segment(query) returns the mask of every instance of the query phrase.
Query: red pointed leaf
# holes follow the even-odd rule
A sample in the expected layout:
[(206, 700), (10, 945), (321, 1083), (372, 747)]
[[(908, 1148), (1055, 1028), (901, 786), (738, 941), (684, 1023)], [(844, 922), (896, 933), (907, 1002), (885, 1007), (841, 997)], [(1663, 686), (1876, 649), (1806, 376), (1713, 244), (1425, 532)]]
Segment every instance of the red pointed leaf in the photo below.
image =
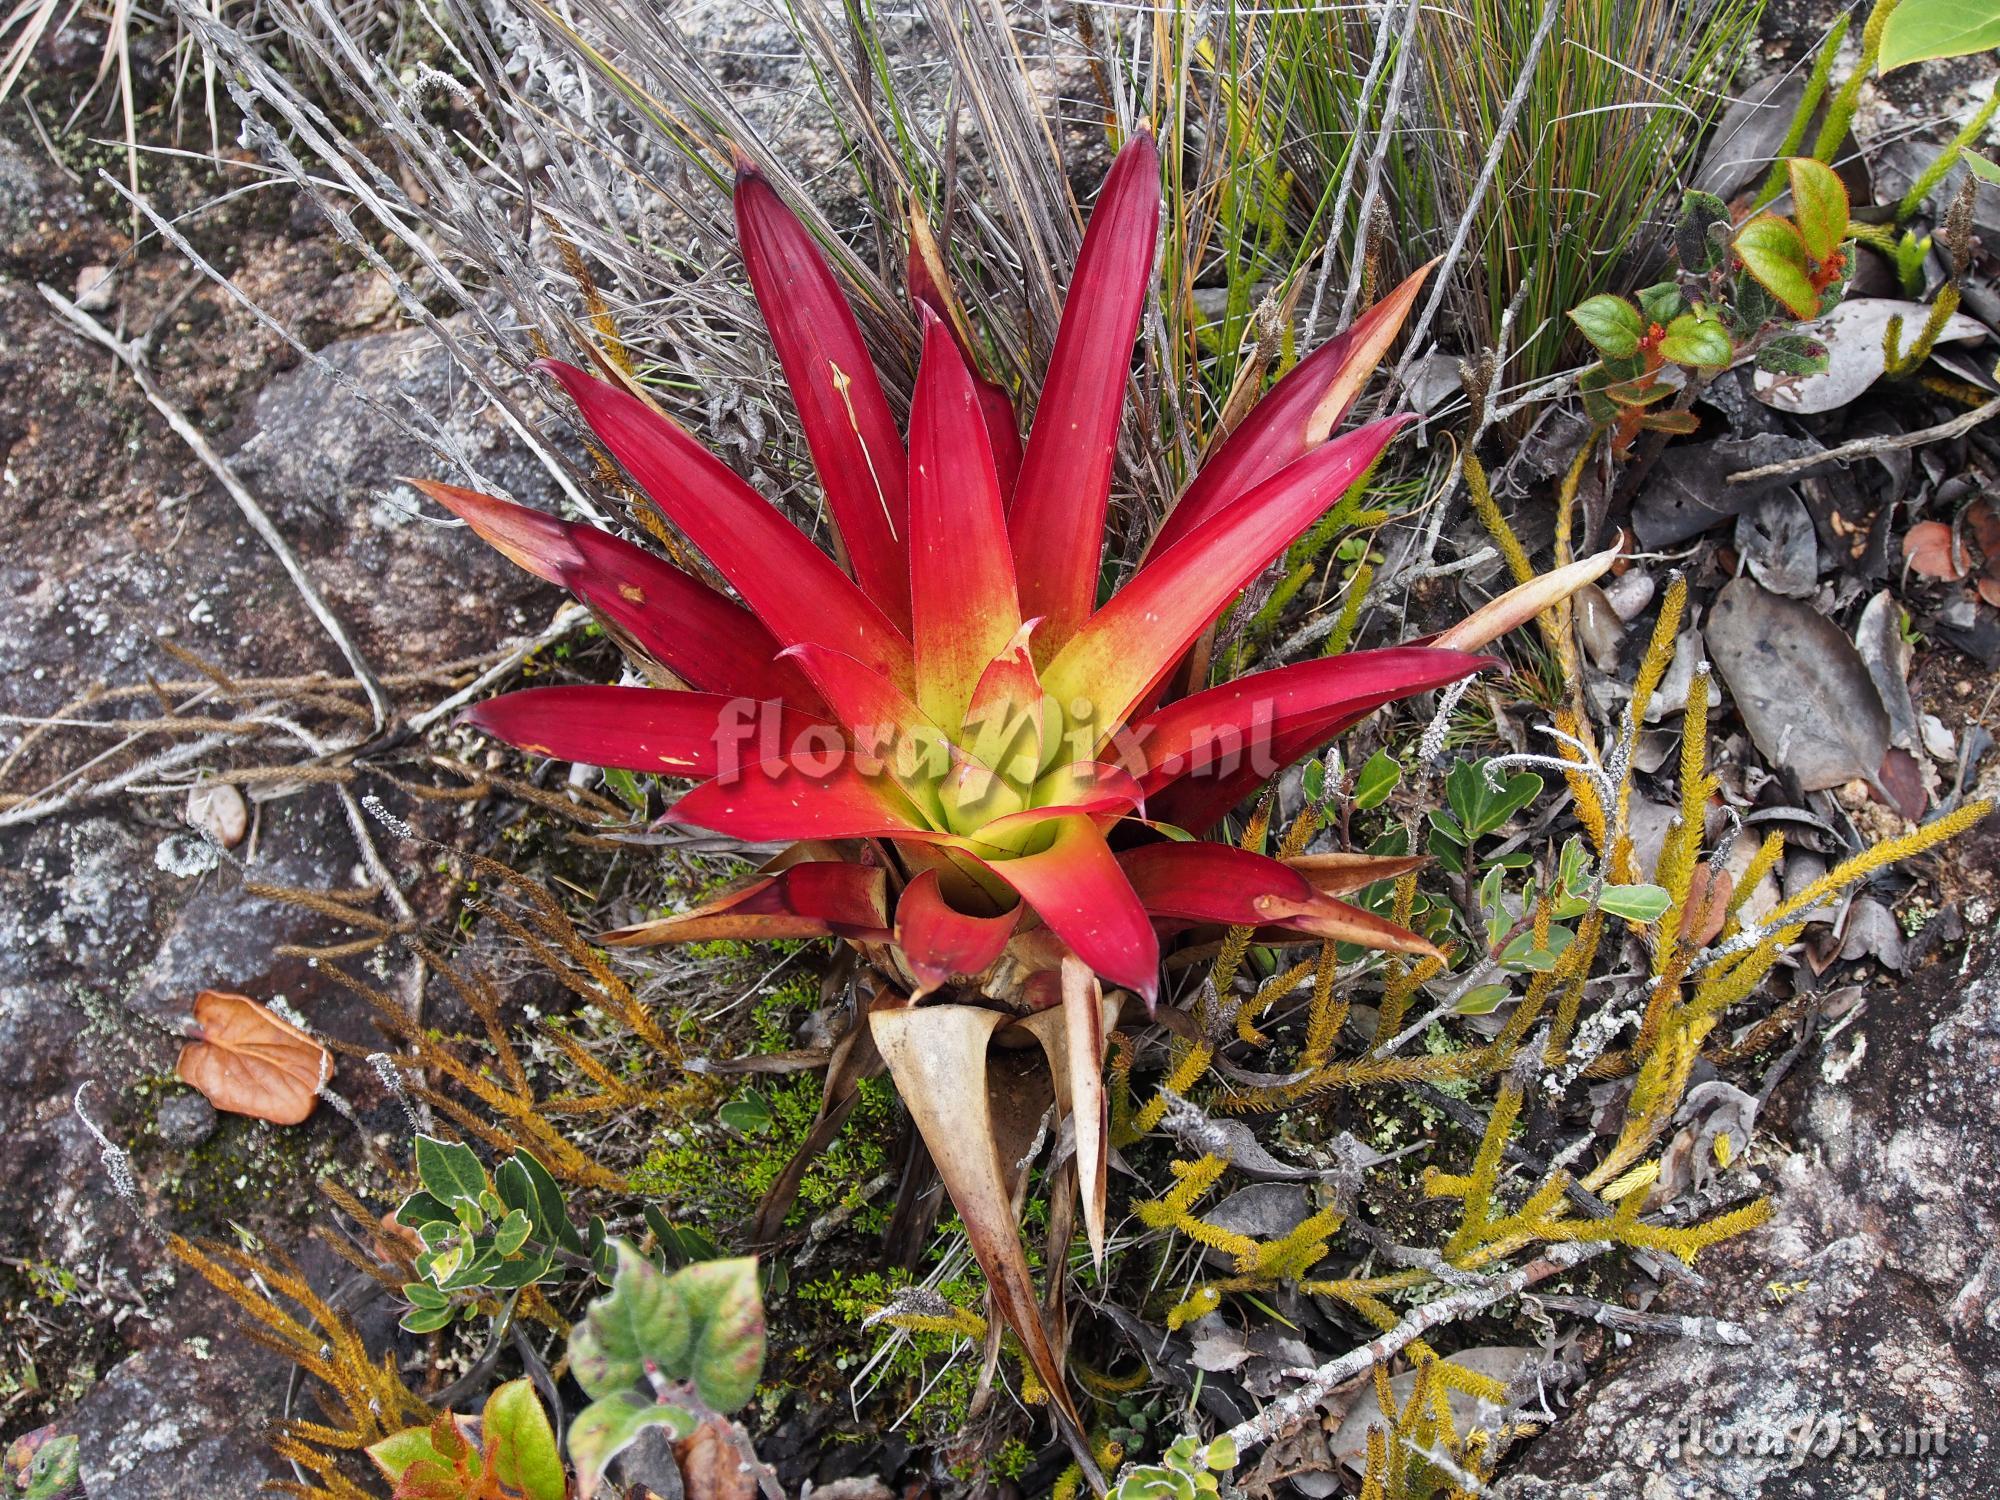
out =
[(821, 713), (825, 704), (804, 675), (780, 657), (780, 644), (756, 616), (666, 560), (594, 528), (576, 526), (571, 537), (584, 562), (564, 578), (575, 596), (625, 631), (653, 657), (696, 688), (788, 703), (808, 712)]
[(900, 627), (908, 628), (909, 576), (902, 440), (853, 312), (817, 244), (765, 178), (747, 166), (740, 169), (734, 198), (739, 238), (746, 267), (796, 405), (820, 481), (855, 577), (868, 596)]
[(1015, 405), (1003, 387), (984, 375), (966, 316), (953, 291), (941, 250), (924, 215), (912, 200), (909, 215), (910, 242), (907, 263), (907, 283), (912, 302), (927, 308), (944, 320), (974, 382), (1003, 499), (1012, 496), (1023, 456)]
[(1082, 960), (1104, 979), (1142, 995), (1150, 1008), (1158, 992), (1159, 947), (1144, 910), (1100, 832), (1087, 816), (1061, 818), (1054, 841), (1041, 853), (986, 862), (994, 874), (1013, 888)]
[(836, 720), (845, 726), (859, 756), (858, 763), (865, 774), (887, 774), (925, 815), (942, 824), (943, 810), (938, 798), (938, 783), (963, 756), (942, 729), (891, 682), (851, 657), (816, 646), (804, 645), (788, 648), (787, 657), (798, 662), (831, 709)]
[(1418, 935), (1352, 905), (1322, 894), (1305, 876), (1273, 858), (1220, 843), (1170, 842), (1144, 846), (1119, 856), (1119, 863), (1150, 914), (1175, 921), (1282, 929), (1394, 952), (1433, 954), (1434, 948)]
[(765, 499), (679, 427), (638, 400), (570, 366), (546, 359), (539, 364), (563, 385), (598, 438), (654, 502), (727, 579), (781, 644), (811, 642), (852, 654), (901, 684), (912, 681), (909, 644), (896, 625), (822, 552)]
[(465, 521), (475, 533), (514, 564), (549, 582), (565, 586), (565, 574), (583, 562), (570, 538), (571, 522), (473, 490), (424, 479), (405, 477), (406, 482)]
[(1301, 362), (1262, 397), (1202, 467), (1160, 527), (1149, 551), (1163, 551), (1220, 509), (1326, 440), (1347, 414), (1403, 324), (1434, 262), (1417, 270), (1346, 329)]
[(1045, 660), (1073, 636), (1093, 610), (1118, 430), (1136, 332), (1151, 286), (1160, 201), (1158, 153), (1150, 136), (1138, 134), (1124, 147), (1107, 178), (1085, 234), (1009, 512), (1022, 614), (1045, 620), (1036, 640), (1037, 658)]
[(925, 825), (908, 800), (884, 774), (864, 772), (851, 750), (828, 748), (839, 743), (838, 738), (793, 752), (792, 757), (748, 765), (733, 776), (719, 776), (690, 790), (664, 815), (667, 822), (709, 829), (748, 842), (893, 836), (924, 832)]
[(985, 668), (976, 685), (961, 728), (961, 736), (971, 756), (1013, 782), (1026, 785), (1036, 778), (1042, 763), (1045, 712), (1040, 684), (1032, 659), (1030, 641), (1035, 622), (1027, 622)]
[(1258, 762), (1266, 779), (1283, 768), (1273, 754), (1277, 741), (1304, 720), (1367, 712), (1389, 701), (1439, 687), (1491, 664), (1491, 658), (1412, 647), (1397, 647), (1318, 659), (1245, 677), (1178, 700), (1134, 724), (1119, 739), (1128, 766), (1137, 772), (1149, 793), (1191, 773), (1221, 774), (1230, 763)]
[(1002, 496), (970, 377), (942, 321), (927, 314), (924, 347), (912, 413), (909, 481), (911, 537), (913, 634), (918, 702), (933, 721), (951, 731), (959, 728), (982, 673), (1022, 626)]
[(462, 721), (524, 751), (554, 759), (676, 777), (702, 779), (724, 774), (747, 761), (761, 759), (768, 744), (790, 745), (812, 732), (836, 733), (824, 720), (780, 705), (717, 694), (615, 686), (560, 686), (525, 690), (484, 701), (467, 711)]
[(1408, 418), (1382, 420), (1330, 441), (1220, 511), (1145, 565), (1078, 633), (1041, 674), (1045, 690), (1061, 704), (1086, 703), (1101, 742), (1234, 597), (1364, 473)]
[(949, 905), (942, 894), (938, 871), (927, 868), (908, 884), (897, 904), (894, 941), (919, 983), (919, 995), (938, 988), (954, 977), (981, 974), (1000, 957), (1019, 919), (1020, 906), (1000, 916), (967, 915)]
[[(1433, 637), (1420, 638), (1409, 645), (1471, 651), (1526, 623), (1604, 573), (1621, 550), (1615, 546), (1554, 570), (1502, 594), (1457, 625)], [(1194, 832), (1202, 832), (1253, 792), (1271, 773), (1262, 767), (1246, 765), (1224, 775), (1187, 778), (1158, 793), (1153, 802), (1154, 814)], [(1266, 766), (1286, 767), (1357, 722), (1367, 711), (1334, 710), (1307, 716), (1271, 736)]]
[(832, 935), (869, 940), (881, 939), (888, 926), (886, 879), (883, 869), (840, 861), (808, 861), (750, 880), (737, 889), (686, 912), (606, 933), (599, 940), (611, 946), (642, 946), (721, 939), (746, 940), (797, 939)]
[(786, 648), (783, 658), (798, 665), (838, 722), (847, 728), (860, 744), (870, 749), (887, 748), (913, 738), (928, 752), (948, 740), (943, 730), (895, 683), (850, 655), (810, 643)]
[(472, 491), (424, 480), (407, 481), (469, 523), (475, 532), (519, 566), (563, 587), (624, 630), (653, 657), (695, 688), (779, 700), (812, 712), (820, 706), (816, 693), (796, 669), (775, 660), (779, 645), (754, 615), (667, 561), (610, 534)]

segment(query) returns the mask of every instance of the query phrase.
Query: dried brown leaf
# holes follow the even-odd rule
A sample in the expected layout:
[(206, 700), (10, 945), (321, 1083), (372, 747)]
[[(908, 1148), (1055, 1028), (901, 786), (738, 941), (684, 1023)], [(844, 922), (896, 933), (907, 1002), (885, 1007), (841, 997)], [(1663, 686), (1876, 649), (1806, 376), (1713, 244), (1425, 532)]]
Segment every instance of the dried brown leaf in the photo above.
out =
[(176, 1063), (176, 1075), (202, 1093), (217, 1109), (286, 1125), (302, 1123), (315, 1109), (319, 1090), (331, 1075), (332, 1055), (312, 1037), (261, 1004), (242, 995), (203, 990), (193, 1003), (195, 1037), (182, 1048)]

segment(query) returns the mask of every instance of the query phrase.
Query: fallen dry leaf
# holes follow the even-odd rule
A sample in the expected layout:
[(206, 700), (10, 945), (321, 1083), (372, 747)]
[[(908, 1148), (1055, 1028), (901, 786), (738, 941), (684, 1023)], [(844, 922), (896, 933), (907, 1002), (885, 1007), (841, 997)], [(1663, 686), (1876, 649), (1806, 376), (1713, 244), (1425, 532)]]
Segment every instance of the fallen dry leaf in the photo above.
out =
[(331, 1054), (313, 1038), (256, 1001), (237, 994), (203, 990), (192, 1005), (196, 1037), (183, 1046), (176, 1063), (176, 1075), (202, 1093), (217, 1109), (286, 1125), (302, 1123), (316, 1107), (318, 1091), (331, 1074)]
[(1696, 865), (1691, 874), (1685, 903), (1684, 936), (1696, 946), (1705, 946), (1716, 938), (1723, 927), (1728, 904), (1734, 890), (1734, 879), (1727, 870), (1715, 871), (1711, 865), (1705, 862)]
[(711, 1418), (701, 1424), (689, 1437), (674, 1444), (674, 1453), (680, 1467), (686, 1500), (755, 1500), (759, 1489), (733, 1440), (729, 1424), (723, 1419)]
[(1711, 657), (1758, 749), (1773, 766), (1794, 769), (1804, 791), (1837, 787), (1860, 777), (1874, 783), (1890, 740), (1890, 721), (1859, 652), (1837, 625), (1806, 603), (1769, 592), (1750, 578), (1736, 578), (1723, 589), (1712, 606), (1705, 628)]
[(1952, 527), (1942, 522), (1926, 521), (1911, 526), (1904, 536), (1902, 547), (1905, 561), (1912, 570), (1925, 576), (1956, 582), (1965, 577), (1969, 560), (1962, 547), (1955, 544)]
[[(1924, 304), (1894, 298), (1848, 297), (1827, 316), (1803, 330), (1825, 345), (1829, 356), (1827, 368), (1817, 374), (1801, 376), (1782, 375), (1759, 369), (1753, 375), (1753, 394), (1765, 404), (1796, 415), (1832, 411), (1850, 404), (1885, 374), (1885, 335), (1891, 318), (1901, 318), (1903, 327), (1899, 348), (1908, 349), (1930, 312)], [(1987, 338), (1985, 326), (1962, 314), (1954, 314), (1947, 320), (1936, 341), (1944, 343)]]

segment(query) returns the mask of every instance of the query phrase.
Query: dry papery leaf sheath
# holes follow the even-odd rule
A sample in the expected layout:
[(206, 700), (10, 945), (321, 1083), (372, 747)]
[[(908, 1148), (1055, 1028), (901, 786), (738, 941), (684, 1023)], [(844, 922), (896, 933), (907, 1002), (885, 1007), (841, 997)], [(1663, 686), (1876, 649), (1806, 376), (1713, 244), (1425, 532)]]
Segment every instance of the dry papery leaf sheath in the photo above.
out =
[(1169, 698), (1183, 658), (1241, 591), (1366, 475), (1407, 419), (1394, 416), (1334, 435), (1416, 298), (1422, 271), (1296, 367), (1220, 443), (1172, 509), (1136, 572), (1102, 601), (1099, 586), (1117, 432), (1135, 333), (1152, 288), (1160, 199), (1157, 151), (1141, 134), (1113, 164), (1089, 223), (1027, 442), (1008, 393), (979, 371), (976, 348), (927, 233), (912, 232), (909, 286), (925, 335), (905, 441), (852, 311), (816, 243), (763, 176), (741, 165), (734, 196), (741, 248), (815, 464), (841, 557), (829, 556), (606, 361), (606, 379), (544, 361), (605, 448), (735, 592), (734, 599), (656, 555), (599, 530), (440, 483), (421, 486), (513, 561), (576, 594), (680, 686), (531, 688), (478, 706), (469, 722), (535, 755), (694, 781), (667, 819), (786, 850), (752, 879), (696, 910), (609, 934), (611, 944), (834, 936), (859, 948), (875, 976), (864, 1026), (924, 1137), (1004, 1318), (1049, 1392), (1073, 1445), (1081, 1440), (1055, 1342), (1042, 1322), (1015, 1220), (1014, 1172), (997, 1143), (986, 1091), (990, 1045), (1040, 1045), (1059, 1112), (1074, 1119), (1081, 1213), (1094, 1254), (1103, 1256), (1106, 1159), (1104, 1044), (1129, 995), (1150, 1012), (1158, 993), (1161, 936), (1196, 927), (1247, 927), (1269, 943), (1338, 941), (1410, 955), (1433, 953), (1418, 935), (1338, 898), (1412, 863), (1348, 855), (1282, 860), (1199, 837), (1271, 776), (1387, 702), (1451, 683), (1488, 664), (1472, 652), (1603, 571), (1608, 552), (1516, 590), (1436, 641), (1316, 660)]

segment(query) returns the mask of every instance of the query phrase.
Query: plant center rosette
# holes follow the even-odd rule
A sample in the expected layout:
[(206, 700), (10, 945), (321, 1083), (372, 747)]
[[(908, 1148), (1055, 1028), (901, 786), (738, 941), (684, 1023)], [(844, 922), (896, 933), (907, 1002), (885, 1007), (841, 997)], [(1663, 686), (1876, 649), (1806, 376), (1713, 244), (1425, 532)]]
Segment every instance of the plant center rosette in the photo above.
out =
[(443, 484), (420, 486), (518, 564), (572, 591), (667, 687), (547, 687), (484, 702), (467, 721), (531, 754), (694, 781), (667, 819), (784, 850), (753, 878), (695, 910), (608, 934), (610, 944), (832, 936), (854, 944), (870, 965), (872, 998), (834, 1055), (827, 1114), (860, 1077), (886, 1065), (962, 1218), (998, 1309), (1049, 1390), (1066, 1434), (1079, 1437), (1056, 1346), (1029, 1276), (1014, 1217), (1015, 1155), (1002, 1152), (987, 1091), (989, 1049), (998, 1039), (1046, 1053), (1046, 1093), (1074, 1130), (1073, 1176), (1088, 1240), (1101, 1260), (1105, 1229), (1104, 1041), (1128, 1003), (1142, 1020), (1158, 999), (1162, 936), (1200, 927), (1250, 927), (1267, 942), (1338, 942), (1429, 954), (1427, 941), (1339, 898), (1413, 863), (1331, 852), (1283, 861), (1201, 837), (1257, 787), (1385, 702), (1449, 684), (1486, 664), (1471, 652), (1603, 571), (1607, 553), (1518, 589), (1432, 642), (1311, 660), (1174, 697), (1186, 655), (1242, 590), (1366, 475), (1407, 419), (1395, 416), (1336, 433), (1417, 295), (1421, 271), (1281, 379), (1212, 451), (1123, 585), (1100, 600), (1105, 526), (1123, 399), (1137, 326), (1150, 293), (1160, 203), (1155, 145), (1139, 136), (1118, 155), (1090, 220), (1025, 445), (1009, 394), (979, 372), (972, 335), (923, 220), (912, 215), (908, 283), (923, 337), (905, 444), (848, 301), (812, 237), (755, 169), (740, 167), (735, 201), (744, 259), (804, 429), (843, 560), (829, 556), (606, 361), (603, 379), (544, 360), (602, 445), (735, 595), (606, 532)]

